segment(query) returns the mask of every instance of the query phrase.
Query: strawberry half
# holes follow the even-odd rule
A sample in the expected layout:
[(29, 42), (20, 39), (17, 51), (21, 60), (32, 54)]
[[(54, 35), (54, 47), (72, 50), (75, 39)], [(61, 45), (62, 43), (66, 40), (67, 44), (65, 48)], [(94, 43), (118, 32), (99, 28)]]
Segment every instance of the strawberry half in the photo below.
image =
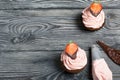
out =
[(78, 45), (74, 42), (69, 42), (66, 46), (65, 51), (71, 58), (75, 58), (76, 57), (76, 53), (78, 49)]
[(102, 9), (103, 8), (101, 3), (99, 2), (93, 2), (90, 6), (90, 10), (93, 16), (97, 17), (101, 11)]

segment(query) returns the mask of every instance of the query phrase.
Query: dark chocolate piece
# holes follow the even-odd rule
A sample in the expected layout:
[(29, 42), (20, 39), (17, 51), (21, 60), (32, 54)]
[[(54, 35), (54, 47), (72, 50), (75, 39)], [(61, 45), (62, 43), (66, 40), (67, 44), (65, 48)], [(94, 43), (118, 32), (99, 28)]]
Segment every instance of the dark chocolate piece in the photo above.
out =
[(114, 62), (119, 65), (120, 65), (120, 50), (117, 50), (112, 48), (104, 43), (100, 41), (97, 41), (97, 44), (101, 45), (100, 46), (104, 51), (113, 61)]

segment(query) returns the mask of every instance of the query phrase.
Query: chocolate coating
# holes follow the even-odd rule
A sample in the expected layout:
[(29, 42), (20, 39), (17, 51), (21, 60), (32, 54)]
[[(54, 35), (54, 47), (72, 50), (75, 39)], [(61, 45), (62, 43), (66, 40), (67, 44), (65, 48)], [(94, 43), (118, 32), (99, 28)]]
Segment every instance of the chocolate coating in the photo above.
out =
[(119, 65), (120, 65), (120, 50), (117, 50), (112, 48), (104, 43), (100, 41), (97, 41), (97, 44), (101, 45), (100, 46), (104, 51), (113, 61), (114, 62)]

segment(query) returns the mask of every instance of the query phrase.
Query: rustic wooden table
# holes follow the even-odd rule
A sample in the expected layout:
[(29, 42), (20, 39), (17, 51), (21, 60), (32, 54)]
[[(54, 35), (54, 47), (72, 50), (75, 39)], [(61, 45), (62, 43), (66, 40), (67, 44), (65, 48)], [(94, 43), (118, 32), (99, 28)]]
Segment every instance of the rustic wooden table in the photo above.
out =
[[(90, 46), (95, 43), (96, 40), (101, 40), (103, 41), (107, 44), (115, 48), (120, 49), (120, 1), (118, 0), (102, 0), (102, 2), (106, 16), (106, 22), (104, 28), (98, 31), (93, 32), (87, 31), (82, 27), (81, 20), (81, 14), (82, 10), (90, 4), (92, 0), (0, 0), (0, 80), (92, 80), (91, 69)], [(69, 40), (73, 40), (73, 41), (77, 42), (80, 47), (86, 50), (88, 58), (88, 63), (86, 68), (81, 72), (77, 74), (70, 74), (63, 71), (60, 67), (60, 55), (64, 48), (66, 44)], [(108, 64), (113, 73), (113, 80), (120, 80), (120, 66), (112, 62), (105, 53), (101, 49), (103, 56)]]

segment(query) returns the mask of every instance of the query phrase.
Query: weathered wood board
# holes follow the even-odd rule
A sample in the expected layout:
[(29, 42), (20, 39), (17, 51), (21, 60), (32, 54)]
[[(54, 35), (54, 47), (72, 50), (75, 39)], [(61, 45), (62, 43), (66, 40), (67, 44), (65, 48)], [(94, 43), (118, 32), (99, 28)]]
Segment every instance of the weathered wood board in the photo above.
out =
[[(21, 9), (23, 10), (27, 9), (31, 10), (32, 9), (66, 9), (64, 8), (71, 9), (75, 9), (84, 8), (90, 4), (93, 0), (0, 0), (0, 9), (4, 9), (2, 10), (9, 9), (7, 10), (14, 9), (14, 10), (18, 9), (16, 10)], [(102, 3), (104, 8), (111, 8), (115, 9), (113, 8), (117, 9), (115, 8), (119, 9), (120, 7), (120, 1), (118, 0), (101, 0)]]
[[(0, 0), (0, 80), (92, 80), (91, 69), (91, 61), (90, 50), (89, 50), (92, 44), (96, 44), (95, 41), (97, 40), (101, 40), (105, 42), (107, 44), (115, 48), (120, 49), (120, 5), (119, 7), (120, 1), (118, 0), (112, 0), (103, 1), (104, 9), (106, 16), (106, 22), (103, 28), (98, 31), (93, 32), (85, 30), (81, 22), (81, 13), (83, 9), (84, 8), (89, 5), (89, 4), (92, 0), (86, 1), (88, 0), (33, 0)], [(81, 48), (86, 50), (88, 58), (88, 63), (86, 68), (81, 72), (77, 74), (69, 74), (63, 71), (60, 66), (60, 55), (64, 48), (66, 44), (69, 40), (72, 40), (78, 43), (78, 44)], [(105, 53), (101, 50), (102, 54), (109, 66), (113, 73), (113, 80), (120, 80), (120, 66), (112, 62)]]

